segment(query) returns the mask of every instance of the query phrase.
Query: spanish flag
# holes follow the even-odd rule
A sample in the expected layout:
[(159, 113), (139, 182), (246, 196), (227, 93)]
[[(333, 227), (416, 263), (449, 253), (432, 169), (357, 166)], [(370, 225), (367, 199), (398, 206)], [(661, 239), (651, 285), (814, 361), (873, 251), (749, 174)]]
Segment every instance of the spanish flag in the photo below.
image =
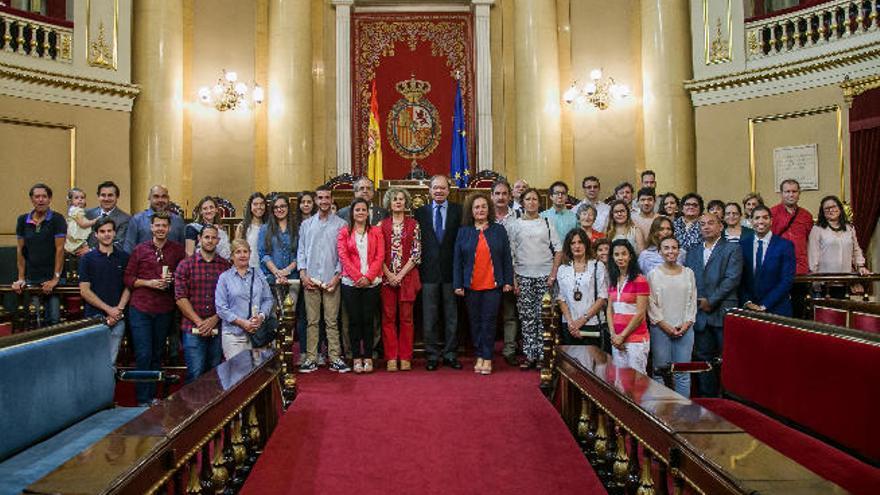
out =
[(375, 78), (372, 83), (368, 132), (368, 147), (369, 153), (368, 158), (367, 177), (371, 179), (377, 188), (379, 184), (379, 181), (383, 179), (382, 152), (381, 147), (381, 135), (379, 121), (379, 116), (376, 83)]

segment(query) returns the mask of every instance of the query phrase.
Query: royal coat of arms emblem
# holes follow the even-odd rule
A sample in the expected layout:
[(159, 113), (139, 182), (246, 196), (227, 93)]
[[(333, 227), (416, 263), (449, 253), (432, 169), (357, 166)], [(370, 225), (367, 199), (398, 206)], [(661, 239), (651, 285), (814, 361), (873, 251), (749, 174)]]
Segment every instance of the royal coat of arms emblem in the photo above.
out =
[(403, 97), (394, 104), (389, 113), (387, 121), (387, 132), (388, 140), (394, 150), (401, 156), (408, 159), (423, 159), (430, 155), (439, 144), (441, 133), (441, 126), (438, 109), (426, 98), (426, 94), (431, 91), (431, 85), (428, 81), (416, 80), (413, 75), (409, 80), (399, 81), (394, 87)]

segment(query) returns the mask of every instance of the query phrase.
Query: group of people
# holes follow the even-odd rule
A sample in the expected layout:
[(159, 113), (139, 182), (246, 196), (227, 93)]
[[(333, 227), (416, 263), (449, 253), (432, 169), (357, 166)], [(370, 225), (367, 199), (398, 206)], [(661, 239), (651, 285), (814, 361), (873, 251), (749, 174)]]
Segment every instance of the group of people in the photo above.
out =
[[(331, 372), (374, 372), (375, 346), (380, 339), (387, 371), (413, 369), (413, 305), (421, 298), (427, 370), (463, 368), (458, 358), (458, 299), (466, 307), (475, 355), (474, 373), (492, 374), (496, 325), (500, 314), (504, 330), (503, 360), (524, 370), (536, 368), (543, 357), (541, 306), (548, 291), (558, 301), (563, 320), (562, 342), (570, 344), (596, 344), (611, 352), (615, 363), (644, 371), (651, 353), (655, 378), (672, 362), (716, 359), (722, 350), (724, 313), (734, 307), (792, 315), (792, 294), (805, 289), (793, 284), (795, 273), (867, 271), (863, 255), (838, 197), (822, 199), (817, 224), (799, 203), (800, 186), (793, 179), (781, 183), (781, 203), (769, 209), (755, 193), (741, 203), (710, 201), (706, 207), (698, 194), (656, 196), (656, 174), (645, 170), (638, 190), (627, 182), (616, 187), (612, 197), (602, 201), (600, 180), (592, 175), (582, 180), (584, 199), (572, 207), (567, 185), (559, 180), (549, 187), (551, 206), (542, 212), (540, 192), (523, 181), (496, 180), (490, 192), (473, 191), (463, 205), (450, 201), (450, 180), (441, 174), (430, 179), (428, 203), (414, 210), (408, 190), (392, 186), (376, 206), (374, 185), (367, 177), (356, 180), (352, 204), (335, 212), (331, 188), (299, 193), (295, 209), (286, 195), (252, 194), (231, 240), (220, 226), (218, 202), (208, 196), (199, 201), (191, 224), (170, 211), (168, 189), (158, 184), (149, 190), (149, 207), (131, 217), (116, 206), (120, 189), (110, 180), (97, 186), (99, 206), (86, 210), (84, 191), (69, 190), (67, 218), (51, 209), (52, 188), (40, 183), (29, 189), (33, 210), (18, 219), (18, 277), (12, 288), (41, 285), (49, 323), (58, 321), (58, 299), (50, 294), (61, 279), (65, 251), (76, 260), (86, 315), (104, 318), (112, 339), (113, 363), (128, 320), (138, 370), (160, 368), (167, 338), (183, 344), (189, 381), (258, 342), (257, 335), (270, 324), (277, 305), (287, 301), (296, 309), (301, 373), (314, 372), (325, 359)], [(700, 377), (700, 394), (718, 394), (717, 374)], [(137, 391), (138, 403), (148, 404), (156, 398), (153, 384), (140, 383)], [(674, 376), (678, 392), (689, 396), (689, 377)], [(181, 326), (173, 329), (174, 310), (180, 310)], [(523, 359), (516, 357), (521, 334)]]

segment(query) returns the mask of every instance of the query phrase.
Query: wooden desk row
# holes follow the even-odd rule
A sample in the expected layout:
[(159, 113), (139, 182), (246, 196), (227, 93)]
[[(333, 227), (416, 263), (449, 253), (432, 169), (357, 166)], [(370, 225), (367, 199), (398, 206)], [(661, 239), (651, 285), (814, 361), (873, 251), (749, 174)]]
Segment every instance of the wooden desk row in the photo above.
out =
[(840, 487), (822, 478), (758, 440), (737, 426), (633, 369), (615, 367), (609, 355), (592, 346), (559, 346), (555, 356), (555, 371), (559, 379), (554, 391), (556, 405), (566, 423), (575, 435), (589, 460), (612, 493), (666, 494), (670, 489), (675, 493), (735, 494), (772, 493), (824, 494), (845, 493)]

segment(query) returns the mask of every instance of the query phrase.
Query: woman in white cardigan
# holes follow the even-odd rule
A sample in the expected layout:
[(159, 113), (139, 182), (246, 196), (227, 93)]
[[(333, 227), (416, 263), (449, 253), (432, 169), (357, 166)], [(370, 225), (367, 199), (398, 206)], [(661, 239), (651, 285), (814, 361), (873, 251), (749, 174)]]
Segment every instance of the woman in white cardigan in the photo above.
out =
[[(691, 269), (678, 263), (679, 243), (675, 237), (667, 237), (660, 242), (660, 251), (664, 262), (647, 276), (650, 289), (649, 307), (651, 350), (655, 380), (662, 382), (662, 377), (659, 371), (675, 362), (690, 362), (693, 350), (694, 338), (692, 328), (695, 321), (697, 305), (697, 291), (694, 274)], [(675, 391), (686, 397), (690, 397), (690, 376), (685, 373), (675, 373), (673, 382)]]

